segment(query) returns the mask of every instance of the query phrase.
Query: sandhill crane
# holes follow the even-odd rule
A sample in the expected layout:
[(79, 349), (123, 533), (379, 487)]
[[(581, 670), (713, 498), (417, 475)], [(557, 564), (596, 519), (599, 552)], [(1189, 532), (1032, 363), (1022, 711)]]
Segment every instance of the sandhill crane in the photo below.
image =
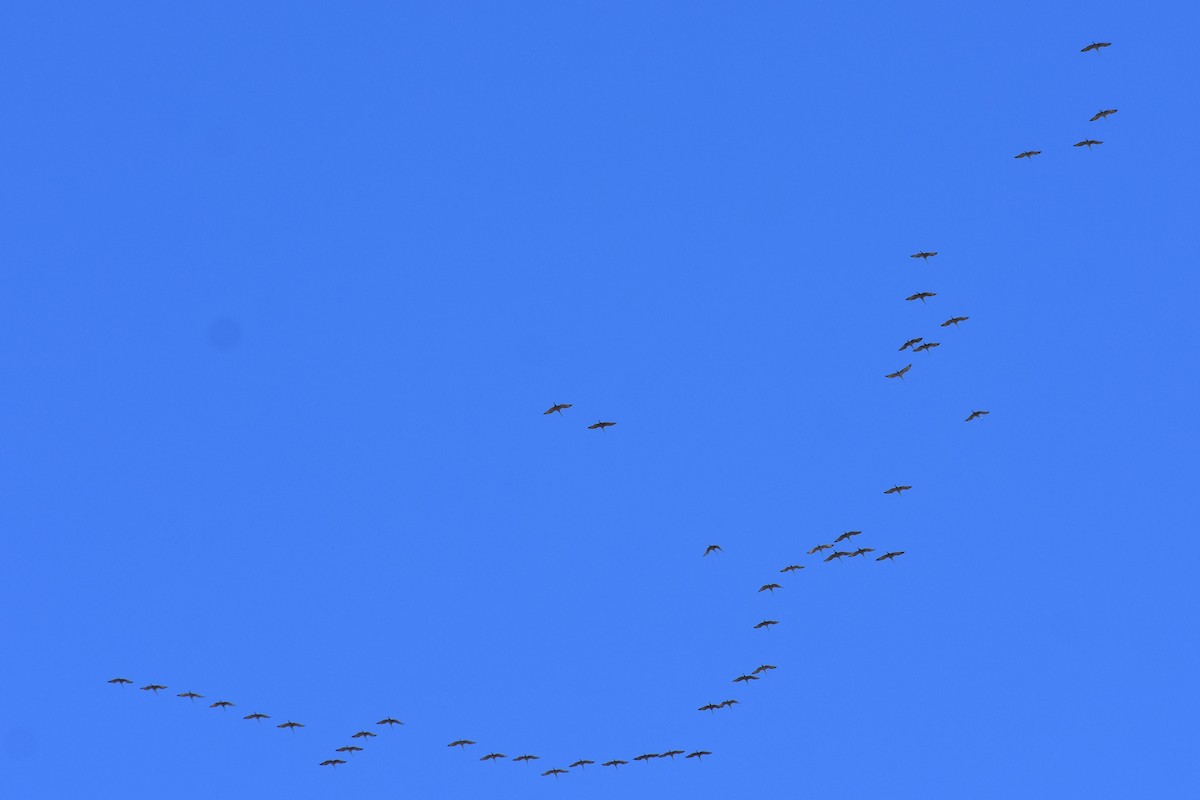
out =
[(132, 684), (131, 680), (126, 678), (119, 677), (106, 681), (111, 684)]
[(490, 753), (480, 758), (480, 760), (491, 760), (494, 762), (501, 758), (505, 758), (507, 755), (500, 753)]
[(539, 759), (539, 757), (535, 755), (524, 754), (514, 758), (511, 760), (519, 762), (522, 761), (526, 762)]
[(364, 748), (356, 746), (350, 745), (348, 746), (344, 746), (336, 749), (335, 752), (348, 752), (352, 755), (356, 752), (360, 752)]
[(331, 759), (323, 761), (319, 764), (322, 766), (326, 766), (326, 765), (335, 767), (340, 764), (344, 764), (348, 762), (341, 759)]
[(454, 747), (458, 746), (464, 750), (466, 745), (473, 745), (477, 743), (471, 740), (461, 739), (463, 740), (457, 740), (452, 742), (447, 745), (449, 747)]
[(190, 691), (189, 692), (181, 693), (176, 696), (181, 697), (185, 697), (194, 703), (194, 699), (202, 699), (204, 696)]
[(718, 545), (713, 545), (707, 546), (702, 556), (706, 556), (710, 553), (715, 552), (721, 552), (722, 548)]
[(608, 427), (613, 426), (617, 423), (609, 421), (599, 421), (596, 423), (588, 426), (588, 429), (596, 429), (598, 428), (602, 430), (606, 429)]
[(1099, 53), (1101, 48), (1111, 46), (1111, 43), (1107, 42), (1094, 42), (1079, 51), (1083, 53), (1094, 50)]
[(968, 418), (964, 421), (969, 422), (977, 418), (990, 413), (989, 411), (972, 411)]
[(713, 754), (709, 751), (694, 751), (686, 756), (686, 758), (692, 758), (694, 757), (698, 759), (698, 761), (702, 761), (703, 756)]
[(760, 679), (755, 675), (746, 675), (744, 674), (732, 680), (733, 683), (741, 682), (745, 682), (754, 681)]
[(935, 347), (940, 346), (940, 343), (934, 342), (927, 342), (914, 348), (914, 352), (921, 352), (928, 351)]
[(266, 719), (270, 716), (260, 713), (256, 712), (251, 714), (250, 714), (243, 717), (244, 720), (249, 720), (253, 719), (257, 722), (261, 722), (261, 719)]
[(596, 762), (589, 760), (579, 760), (569, 765), (569, 768), (573, 768), (578, 767), (585, 769), (586, 765), (590, 765)]
[(793, 564), (785, 567), (780, 570), (781, 573), (791, 573), (806, 568), (802, 565), (797, 565)]
[(935, 297), (937, 293), (923, 291), (914, 294), (906, 298), (907, 301), (920, 300), (924, 305), (926, 298)]
[(387, 724), (390, 727), (396, 725), (403, 725), (403, 722), (393, 718), (388, 717), (384, 719), (377, 722), (376, 724), (381, 725)]
[(893, 552), (888, 552), (884, 554), (876, 559), (877, 561), (888, 560), (894, 560), (894, 558), (898, 556), (903, 555), (905, 551), (895, 551)]
[(902, 496), (902, 492), (907, 490), (911, 490), (912, 486), (910, 485), (895, 485), (889, 489), (884, 491), (884, 494), (891, 494), (895, 493), (899, 496)]
[(651, 759), (659, 757), (659, 754), (645, 753), (640, 755), (633, 758), (634, 761), (640, 761), (647, 762)]
[(290, 729), (294, 733), (295, 728), (304, 727), (303, 724), (292, 721), (287, 721), (287, 722), (277, 725), (277, 728), (281, 729), (286, 728)]
[(604, 762), (601, 766), (611, 766), (618, 769), (620, 765), (624, 765), (629, 762), (618, 759), (616, 760), (612, 760), (608, 762)]
[(782, 588), (780, 584), (775, 583), (771, 583), (762, 586), (758, 591), (760, 593), (763, 591), (769, 591), (773, 594), (774, 589), (778, 588)]
[(151, 684), (140, 688), (140, 690), (144, 691), (148, 690), (152, 691), (157, 695), (157, 691), (166, 689), (169, 687), (162, 685)]
[(233, 702), (225, 701), (217, 701), (210, 705), (210, 708), (219, 708), (223, 709), (234, 706)]
[(365, 730), (352, 734), (351, 738), (373, 738), (377, 736), (377, 734)]
[(861, 535), (862, 531), (847, 531), (842, 534), (835, 539), (835, 543), (840, 542), (844, 540), (848, 542), (855, 536)]
[(769, 626), (778, 624), (778, 621), (774, 620), (764, 620), (754, 626), (755, 629), (765, 629), (769, 630)]
[(707, 710), (711, 712), (710, 713), (721, 707), (720, 705), (710, 703), (697, 709), (701, 711)]
[(763, 664), (756, 668), (753, 672), (755, 674), (766, 671), (771, 670), (777, 669), (776, 665)]
[(1028, 151), (1025, 151), (1015, 156), (1014, 158), (1019, 159), (1023, 158), (1031, 160), (1033, 156), (1039, 155), (1043, 151), (1032, 150)]
[(673, 760), (675, 755), (680, 755), (685, 752), (682, 750), (668, 750), (663, 753), (661, 757), (669, 757)]
[(555, 404), (549, 409), (544, 412), (545, 415), (548, 415), (552, 413), (557, 412), (562, 416), (562, 410), (572, 407), (572, 404)]
[(734, 704), (739, 704), (739, 701), (732, 699), (728, 699), (723, 701), (717, 706), (718, 708), (727, 707), (731, 709)]
[(843, 557), (849, 555), (849, 551), (836, 551), (827, 557), (823, 560), (827, 563), (834, 560), (839, 560)]
[(834, 544), (821, 544), (811, 549), (808, 553), (810, 555), (819, 553), (824, 550), (832, 548)]
[(918, 338), (911, 339), (905, 342), (898, 350), (903, 351), (908, 348), (914, 346), (923, 340), (923, 337), (916, 337)]
[(955, 316), (940, 324), (941, 327), (946, 327), (952, 324), (957, 328), (961, 321), (965, 321), (970, 318), (966, 316)]
[(897, 371), (890, 374), (885, 375), (885, 378), (900, 378), (903, 382), (904, 378), (904, 374), (911, 369), (912, 364), (910, 364), (905, 367)]
[(937, 256), (939, 254), (936, 252), (927, 252), (923, 251), (911, 255), (910, 258), (922, 258), (926, 263), (929, 257)]
[(864, 548), (859, 548), (850, 554), (850, 558), (851, 557), (863, 556), (870, 552), (874, 552), (874, 548), (866, 547), (862, 547)]
[(1087, 146), (1090, 151), (1093, 145), (1099, 145), (1104, 143), (1100, 140), (1086, 139), (1072, 145), (1075, 147), (1083, 146)]
[(568, 774), (566, 770), (556, 768), (554, 769), (548, 770), (542, 773), (542, 777), (543, 776), (553, 775), (556, 780), (559, 774)]
[(1089, 121), (1095, 121), (1106, 118), (1112, 114), (1117, 113), (1118, 109), (1106, 109), (1100, 111), (1092, 117)]

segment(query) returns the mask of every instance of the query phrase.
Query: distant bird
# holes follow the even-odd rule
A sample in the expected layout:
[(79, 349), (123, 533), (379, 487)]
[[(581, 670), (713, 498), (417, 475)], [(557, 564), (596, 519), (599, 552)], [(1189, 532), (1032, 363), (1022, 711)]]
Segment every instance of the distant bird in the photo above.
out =
[(843, 557), (849, 555), (849, 551), (836, 551), (823, 559), (826, 563), (836, 559), (840, 560)]
[(690, 758), (697, 757), (698, 761), (702, 761), (702, 757), (706, 755), (711, 755), (711, 752), (707, 751), (696, 751), (687, 755), (686, 758)]
[(396, 725), (403, 725), (404, 723), (396, 719), (388, 717), (384, 719), (377, 722), (376, 724), (381, 725), (387, 724), (390, 727)]
[(555, 768), (542, 773), (542, 777), (543, 776), (553, 775), (556, 780), (559, 774), (568, 774), (566, 770)]
[(1072, 145), (1075, 147), (1083, 146), (1087, 146), (1090, 151), (1093, 145), (1099, 145), (1104, 143), (1099, 140), (1086, 139)]
[(919, 252), (909, 256), (912, 258), (920, 258), (927, 262), (928, 258), (939, 254), (936, 252)]
[(140, 688), (140, 690), (144, 691), (148, 690), (152, 691), (157, 695), (157, 691), (166, 689), (169, 687), (162, 685), (151, 684)]
[(624, 765), (628, 763), (627, 761), (619, 760), (613, 760), (608, 762), (604, 762), (601, 766), (611, 766), (618, 769), (620, 765)]
[(260, 713), (256, 712), (246, 716), (242, 718), (245, 720), (250, 720), (261, 721), (261, 719), (266, 719), (270, 716)]
[(782, 588), (779, 584), (775, 583), (771, 583), (762, 586), (758, 591), (760, 593), (763, 591), (769, 591), (773, 594), (774, 589), (778, 588)]
[(711, 712), (710, 713), (721, 707), (721, 705), (715, 704), (710, 703), (698, 708), (698, 710), (703, 711), (707, 710)]
[(894, 560), (894, 558), (898, 556), (903, 555), (905, 551), (895, 551), (893, 552), (888, 552), (881, 556), (876, 559), (877, 561), (888, 560)]
[(594, 764), (596, 762), (589, 760), (579, 760), (569, 765), (569, 768), (573, 768), (577, 767), (584, 768), (587, 766), (586, 765)]
[(958, 317), (953, 317), (942, 323), (941, 323), (940, 327), (946, 327), (952, 324), (958, 327), (958, 325), (961, 321), (965, 321), (970, 318), (966, 316), (960, 316)]
[(808, 553), (810, 555), (819, 553), (824, 550), (832, 548), (834, 544), (821, 544), (811, 549)]
[(1089, 51), (1094, 50), (1099, 54), (1100, 48), (1111, 46), (1111, 43), (1107, 42), (1094, 42), (1087, 46), (1080, 51), (1085, 53)]
[(918, 338), (911, 339), (905, 342), (898, 351), (903, 351), (906, 349), (915, 345), (923, 340), (923, 337), (916, 337)]
[(340, 764), (344, 764), (348, 762), (341, 759), (330, 759), (320, 763), (321, 766), (325, 766), (327, 765), (335, 767)]
[(476, 742), (469, 740), (462, 739), (464, 740), (457, 740), (452, 742), (447, 745), (449, 747), (453, 747), (457, 746), (465, 750), (465, 745), (472, 745), (476, 744)]
[(514, 758), (511, 760), (518, 761), (523, 761), (527, 762), (533, 760), (538, 760), (539, 756), (534, 755), (525, 754)]
[(789, 573), (797, 571), (806, 567), (800, 565), (796, 565), (792, 564), (794, 565), (789, 565), (779, 571), (782, 573)]
[(363, 748), (356, 746), (344, 746), (336, 749), (335, 752), (348, 752), (352, 754), (352, 756), (354, 752), (359, 752), (363, 750)]
[(1031, 150), (1029, 151), (1025, 151), (1015, 156), (1016, 159), (1026, 158), (1031, 160), (1033, 156), (1041, 154), (1042, 151)]
[(662, 753), (660, 757), (669, 757), (673, 760), (674, 756), (682, 754), (685, 752), (682, 750), (669, 750)]
[(912, 364), (910, 364), (905, 367), (897, 371), (890, 374), (885, 375), (886, 378), (900, 378), (903, 382), (904, 378), (904, 374), (911, 369)]
[(926, 298), (935, 297), (937, 293), (929, 292), (919, 292), (906, 298), (907, 301), (920, 300), (924, 305)]
[(884, 491), (884, 494), (892, 494), (894, 493), (902, 497), (902, 491), (909, 490), (913, 487), (910, 485), (895, 485), (889, 489)]
[(778, 624), (778, 621), (772, 620), (764, 620), (754, 626), (755, 629), (760, 629), (760, 628), (769, 630), (769, 627), (772, 625)]
[(366, 738), (370, 737), (373, 738), (377, 736), (377, 734), (365, 730), (352, 734), (351, 738)]
[(1118, 109), (1107, 109), (1100, 111), (1092, 117), (1089, 121), (1096, 121), (1100, 119), (1103, 119), (1112, 114), (1117, 113)]
[(840, 542), (844, 540), (849, 542), (853, 536), (861, 535), (862, 531), (847, 531), (835, 539), (835, 543)]
[(572, 404), (555, 404), (550, 408), (543, 413), (546, 415), (557, 412), (562, 416), (562, 410), (572, 407)]
[(719, 552), (723, 549), (718, 545), (708, 545), (702, 556), (706, 556), (712, 552)]
[(874, 552), (874, 548), (864, 547), (865, 548), (860, 548), (849, 554), (851, 558), (852, 557), (862, 556), (870, 552)]
[(760, 672), (764, 672), (769, 670), (773, 670), (777, 668), (775, 665), (763, 664), (756, 668), (752, 673), (756, 674)]
[(291, 721), (287, 721), (287, 722), (277, 725), (277, 728), (289, 728), (293, 733), (295, 729), (299, 727), (304, 727), (303, 724)]
[(940, 346), (940, 343), (934, 342), (927, 342), (914, 348), (914, 352), (922, 352), (930, 350), (935, 347)]
[(659, 754), (646, 753), (641, 755), (640, 755), (633, 758), (634, 761), (641, 761), (648, 762), (648, 760), (659, 757)]
[(987, 411), (972, 411), (968, 418), (964, 421), (969, 422), (977, 418), (991, 413)]
[(603, 421), (599, 421), (596, 423), (588, 426), (588, 429), (599, 429), (603, 430), (608, 427), (615, 425), (617, 423), (611, 421), (607, 422)]
[(119, 677), (106, 681), (111, 684), (132, 684), (131, 680), (126, 678)]
[(189, 692), (181, 693), (176, 696), (181, 697), (185, 697), (194, 702), (194, 699), (203, 698), (204, 696), (193, 692)]
[(495, 761), (498, 759), (507, 757), (506, 755), (501, 753), (491, 753), (480, 758), (480, 760), (491, 760)]
[(222, 708), (222, 709), (235, 706), (232, 702), (226, 701), (217, 701), (210, 705), (210, 708)]
[(757, 676), (753, 675), (747, 675), (744, 674), (732, 680), (733, 683), (742, 682), (746, 682), (758, 680), (760, 679)]
[(718, 708), (725, 707), (732, 709), (732, 705), (739, 704), (739, 701), (732, 699), (728, 699), (717, 705)]

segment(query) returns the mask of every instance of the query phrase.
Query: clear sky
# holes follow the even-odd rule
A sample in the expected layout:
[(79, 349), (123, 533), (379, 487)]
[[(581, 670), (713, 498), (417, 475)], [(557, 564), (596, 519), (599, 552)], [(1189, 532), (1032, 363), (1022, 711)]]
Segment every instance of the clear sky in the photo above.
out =
[[(0, 10), (0, 642), (0, 798), (669, 797), (959, 798), (1196, 796), (1196, 588), (1197, 207), (1196, 4), (555, 2), (4, 3)], [(826, 564), (806, 551), (852, 528), (873, 556)], [(337, 770), (316, 766), (363, 728), (380, 734)], [(712, 757), (632, 763), (636, 754), (707, 749)], [(539, 773), (580, 759), (598, 762), (555, 781)], [(532, 764), (480, 762), (491, 752), (540, 755)], [(748, 687), (730, 681), (764, 662), (779, 667)], [(942, 344), (930, 353), (896, 352), (917, 335)], [(912, 362), (904, 382), (882, 376)]]

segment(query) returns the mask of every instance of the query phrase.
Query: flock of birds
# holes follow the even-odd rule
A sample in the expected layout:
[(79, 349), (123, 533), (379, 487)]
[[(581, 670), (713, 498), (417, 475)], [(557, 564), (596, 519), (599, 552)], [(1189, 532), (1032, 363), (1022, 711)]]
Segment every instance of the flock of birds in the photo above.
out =
[[(817, 544), (806, 555), (822, 557), (824, 563), (863, 556), (864, 560), (877, 549), (871, 547), (857, 547), (850, 542), (863, 531), (845, 531), (829, 543)], [(699, 761), (713, 753), (707, 750), (695, 750), (685, 755), (685, 750), (670, 749), (659, 753), (646, 752), (632, 757), (632, 761), (641, 762), (678, 756)], [(747, 685), (778, 667), (771, 664), (761, 664), (749, 673), (743, 673), (732, 679), (732, 683)], [(899, 351), (928, 352), (942, 344), (917, 337), (905, 341)], [(540, 774), (557, 778), (572, 769), (583, 769), (597, 762), (587, 759), (580, 759), (570, 764), (567, 769), (553, 768)], [(698, 711), (710, 713), (739, 704), (737, 699), (726, 699), (718, 703), (708, 703), (699, 707)], [(358, 744), (348, 744), (334, 749), (335, 753), (352, 755), (365, 749)], [(874, 559), (878, 562), (892, 561), (906, 553), (902, 550), (889, 550)], [(907, 301), (920, 300), (923, 305), (929, 299), (937, 296), (937, 292), (921, 291), (907, 297)], [(573, 407), (572, 403), (556, 403), (542, 413), (563, 415), (563, 411)], [(784, 588), (780, 583), (772, 581), (761, 585), (757, 592), (774, 594), (775, 590)], [(349, 737), (363, 743), (377, 735), (369, 730), (360, 730)], [(895, 484), (882, 493), (900, 496), (913, 486)], [(464, 749), (477, 744), (473, 740), (459, 739), (448, 743), (447, 747)], [(497, 761), (510, 758), (505, 753), (491, 752), (479, 757), (480, 761)], [(970, 320), (969, 316), (952, 316), (939, 326), (944, 328)], [(320, 766), (336, 767), (347, 763), (343, 758), (335, 757), (318, 762)], [(780, 621), (772, 619), (764, 619), (754, 625), (753, 629), (768, 630)], [(613, 421), (598, 421), (587, 426), (590, 430), (604, 430), (615, 425)], [(937, 251), (921, 251), (910, 256), (928, 263), (929, 258), (938, 256)], [(911, 363), (884, 377), (903, 379), (912, 367)], [(386, 717), (375, 724), (390, 728), (404, 723), (392, 717)], [(526, 753), (512, 758), (513, 762), (529, 762), (540, 760), (539, 756)], [(800, 564), (788, 564), (779, 572), (793, 575), (806, 567)], [(1086, 53), (1112, 45), (1108, 42), (1094, 42), (1080, 51)], [(305, 725), (289, 720), (275, 726), (280, 729), (295, 730)], [(1098, 112), (1090, 121), (1098, 121), (1116, 113), (1118, 109), (1106, 109)], [(617, 768), (630, 762), (620, 758), (603, 762), (600, 766)], [(223, 711), (234, 706), (229, 700), (218, 700), (209, 706)], [(192, 702), (205, 696), (188, 690), (177, 695)], [(169, 687), (159, 684), (149, 684), (140, 688), (155, 694)], [(258, 722), (271, 717), (256, 711), (242, 718)], [(721, 545), (711, 544), (704, 549), (703, 556), (723, 552)], [(988, 414), (987, 410), (973, 410), (965, 421), (970, 422)], [(1073, 145), (1091, 147), (1104, 142), (1088, 138)], [(128, 678), (116, 677), (107, 682), (118, 685), (133, 684)], [(1042, 151), (1030, 150), (1018, 154), (1016, 158), (1031, 158)], [(837, 549), (843, 541), (848, 549)], [(826, 550), (834, 551), (824, 556)]]

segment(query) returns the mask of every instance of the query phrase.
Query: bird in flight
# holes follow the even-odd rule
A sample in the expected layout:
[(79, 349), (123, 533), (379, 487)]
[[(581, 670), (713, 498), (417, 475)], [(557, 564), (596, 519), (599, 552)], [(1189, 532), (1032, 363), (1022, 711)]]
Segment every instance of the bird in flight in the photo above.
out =
[(210, 705), (210, 708), (222, 708), (222, 709), (235, 706), (232, 702), (226, 701), (217, 701)]
[(687, 755), (686, 758), (692, 758), (694, 757), (698, 759), (698, 761), (702, 761), (702, 757), (706, 755), (711, 755), (711, 752), (707, 751), (696, 751)]
[(320, 763), (321, 766), (332, 766), (336, 768), (336, 765), (348, 763), (341, 759), (330, 759)]
[(189, 692), (181, 693), (176, 696), (181, 697), (185, 697), (194, 702), (194, 699), (203, 698), (204, 696), (193, 692)]
[(371, 732), (367, 731), (359, 731), (352, 735), (351, 738), (359, 738), (376, 737), (377, 735)]
[(596, 423), (588, 426), (588, 429), (599, 429), (603, 430), (608, 427), (615, 425), (617, 423), (611, 421), (607, 422), (603, 421), (599, 421)]
[(953, 317), (944, 322), (939, 326), (946, 327), (952, 324), (958, 327), (958, 325), (961, 321), (965, 321), (970, 318), (966, 316), (962, 316), (958, 317)]
[(287, 721), (287, 722), (277, 725), (277, 728), (290, 728), (293, 733), (295, 729), (299, 727), (304, 727), (303, 724), (291, 721)]
[(757, 676), (753, 675), (746, 675), (744, 674), (735, 679), (731, 682), (747, 682), (756, 680), (760, 680)]
[(847, 531), (835, 539), (835, 543), (840, 542), (844, 540), (849, 542), (853, 536), (861, 535), (862, 531)]
[(514, 761), (524, 761), (526, 762), (539, 759), (539, 757), (535, 755), (524, 754), (520, 756), (513, 758)]
[(507, 757), (506, 755), (501, 753), (491, 753), (480, 758), (480, 760), (491, 760), (495, 761), (498, 759)]
[(682, 750), (669, 750), (660, 755), (663, 757), (669, 757), (673, 760), (675, 755), (680, 755), (685, 752)]
[(707, 710), (711, 712), (710, 713), (721, 707), (721, 705), (717, 704), (710, 704), (697, 708), (701, 711)]
[(555, 768), (542, 773), (542, 776), (553, 775), (556, 780), (559, 774), (567, 774), (566, 770)]
[(557, 412), (561, 415), (563, 410), (572, 407), (572, 404), (553, 404), (552, 407), (544, 412), (545, 415), (548, 415), (552, 413)]
[(569, 765), (569, 768), (573, 768), (577, 767), (584, 768), (587, 766), (586, 765), (594, 764), (596, 762), (589, 760), (579, 760)]
[(890, 374), (885, 375), (886, 378), (900, 378), (903, 382), (904, 378), (904, 374), (911, 369), (912, 364), (910, 364), (905, 367), (897, 371)]
[(269, 718), (269, 716), (261, 713), (256, 712), (246, 716), (242, 719), (248, 720), (252, 719), (256, 721), (261, 721), (261, 719)]
[(647, 761), (654, 758), (658, 758), (659, 754), (647, 753), (640, 755), (633, 758), (634, 761)]
[(396, 719), (388, 717), (384, 719), (377, 722), (378, 725), (382, 725), (386, 724), (390, 727), (396, 725), (403, 725), (404, 723)]
[(778, 624), (778, 621), (772, 620), (764, 620), (754, 626), (755, 629), (768, 629), (772, 625)]
[(903, 555), (905, 551), (895, 551), (893, 552), (888, 552), (884, 554), (876, 559), (877, 561), (888, 560), (894, 560), (894, 558), (898, 556)]
[(1031, 160), (1033, 156), (1039, 155), (1043, 151), (1031, 150), (1029, 151), (1025, 151), (1015, 156), (1016, 159), (1026, 158)]
[(707, 556), (710, 552), (719, 552), (723, 549), (718, 545), (714, 545), (707, 546), (703, 556)]
[(901, 496), (901, 493), (906, 490), (909, 490), (913, 487), (910, 485), (895, 485), (889, 489), (884, 491), (884, 494), (890, 494), (895, 493)]
[(789, 573), (797, 571), (806, 568), (802, 565), (797, 565), (793, 564), (785, 567), (780, 570), (781, 573)]
[(919, 252), (909, 256), (912, 258), (920, 258), (927, 262), (928, 258), (939, 254), (936, 252)]
[(937, 293), (929, 292), (918, 292), (906, 298), (907, 301), (920, 300), (924, 305), (926, 298), (935, 297)]
[(1118, 109), (1107, 109), (1100, 111), (1092, 117), (1089, 121), (1096, 121), (1100, 119), (1103, 119), (1112, 114), (1117, 113)]
[(902, 351), (910, 347), (914, 346), (919, 342), (923, 341), (923, 337), (916, 337), (918, 338), (911, 339), (905, 342), (899, 350)]
[(991, 413), (987, 411), (972, 411), (968, 418), (964, 421), (969, 422), (977, 418)]
[(131, 680), (126, 678), (119, 677), (106, 681), (111, 684), (132, 684)]
[(832, 548), (834, 544), (821, 544), (811, 549), (808, 553), (810, 555), (819, 553), (824, 550)]
[(1075, 147), (1083, 146), (1087, 146), (1090, 151), (1093, 145), (1099, 145), (1104, 143), (1102, 141), (1089, 139), (1085, 139), (1072, 145)]
[(363, 748), (356, 746), (344, 746), (336, 749), (335, 752), (349, 752), (352, 756), (354, 752), (358, 752), (363, 750)]
[(756, 674), (758, 673), (776, 669), (777, 668), (775, 665), (763, 664), (756, 668), (753, 672)]
[(153, 691), (156, 695), (158, 690), (164, 690), (169, 687), (162, 685), (151, 684), (140, 688), (144, 691), (148, 690)]
[(940, 346), (940, 343), (934, 342), (927, 342), (914, 348), (914, 352), (921, 352), (928, 351), (935, 347)]
[(733, 705), (739, 704), (739, 701), (731, 699), (728, 699), (717, 705), (717, 708), (727, 707), (731, 709)]
[(1098, 54), (1101, 48), (1111, 46), (1111, 43), (1107, 42), (1094, 42), (1079, 51), (1082, 52), (1086, 52), (1095, 50)]
[(621, 760), (613, 760), (608, 762), (604, 762), (601, 766), (611, 766), (618, 769), (620, 765), (628, 764), (628, 762)]
[(848, 551), (836, 551), (825, 558), (825, 562), (829, 562), (836, 559), (839, 559), (850, 554)]
[(861, 556), (874, 551), (874, 548), (864, 547), (865, 548), (860, 548), (849, 554), (850, 557), (854, 557)]
[(465, 745), (472, 745), (476, 743), (476, 742), (469, 740), (462, 739), (464, 740), (457, 740), (452, 742), (447, 745), (449, 747), (453, 747), (457, 746), (465, 750)]
[(763, 590), (769, 591), (773, 594), (774, 589), (778, 588), (782, 588), (779, 584), (775, 583), (770, 583), (763, 586), (758, 590), (760, 594)]

